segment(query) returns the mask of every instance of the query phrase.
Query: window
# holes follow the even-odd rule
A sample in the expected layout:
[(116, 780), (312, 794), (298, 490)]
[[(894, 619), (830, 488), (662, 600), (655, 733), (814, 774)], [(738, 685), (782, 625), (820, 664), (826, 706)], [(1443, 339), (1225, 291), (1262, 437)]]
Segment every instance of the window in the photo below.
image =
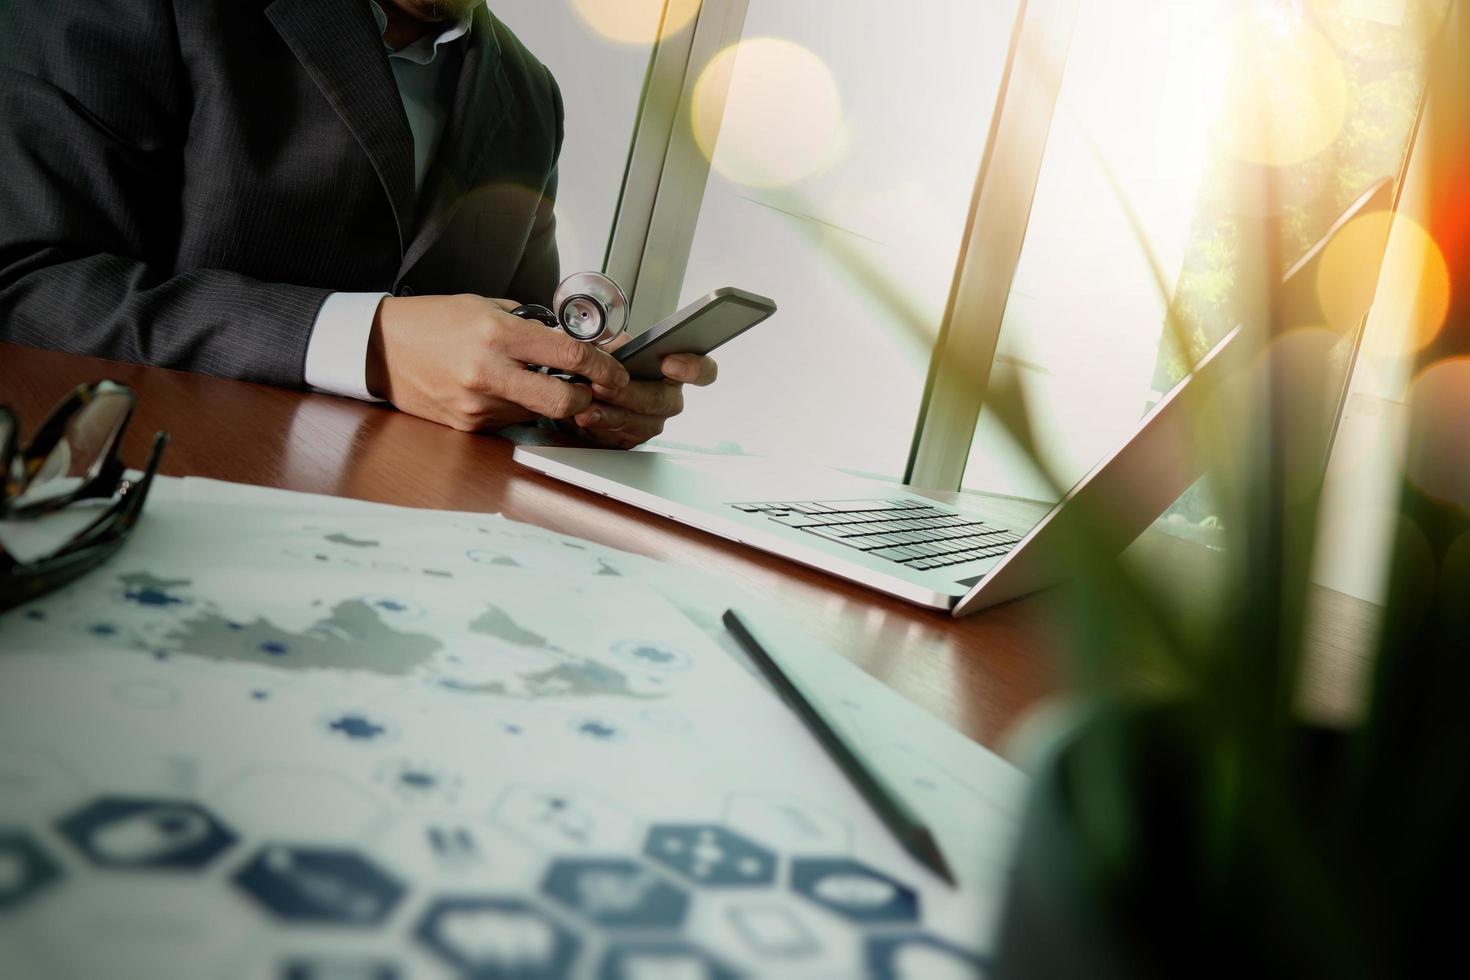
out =
[[(904, 473), (934, 340), (952, 280), (977, 172), (1006, 60), (1017, 5), (1014, 1), (934, 0), (905, 7), (901, 16), (884, 0), (750, 0), (741, 44), (712, 61), (710, 71), (728, 73), (729, 86), (705, 190), (681, 293), (685, 303), (721, 286), (734, 285), (770, 296), (781, 306), (776, 318), (720, 350), (722, 385), (688, 393), (689, 410), (670, 424), (661, 444), (671, 447), (804, 458), (896, 480)], [(849, 281), (842, 253), (852, 253), (878, 268), (922, 311), (926, 329), (916, 331), (875, 308)], [(695, 127), (706, 126), (695, 87)]]
[[(1302, 5), (1231, 0), (1119, 0), (1081, 7), (1021, 257), (1002, 325), (995, 369), (1014, 372), (1027, 394), (1038, 445), (1065, 488), (1127, 439), (1142, 416), (1186, 369), (1241, 318), (1233, 297), (1246, 274), (1240, 264), (1244, 230), (1262, 221), (1254, 190), (1269, 172), (1282, 197), (1265, 223), (1289, 265), (1321, 237), (1349, 204), (1377, 180), (1400, 175), (1422, 90), (1422, 25), (1387, 16), (1387, 4), (1315, 2)], [(988, 409), (979, 416), (963, 487), (1049, 501), (1055, 496), (1026, 465)], [(1188, 351), (1180, 351), (1164, 329), (1166, 302), (1148, 266), (1144, 245), (1129, 222), (1122, 200), (1132, 208), (1166, 278), (1166, 288), (1193, 328)], [(1174, 510), (1196, 523), (1209, 515), (1198, 487)], [(1345, 375), (1354, 347), (1352, 336), (1334, 352)]]
[(636, 123), (651, 52), (660, 27), (663, 4), (654, 0), (625, 0), (613, 3), (602, 0), (495, 0), (493, 13), (515, 32), (530, 51), (554, 73), (562, 92), (565, 109), (565, 140), (559, 166), (558, 241), (563, 273), (602, 269), (624, 177), (624, 167)]

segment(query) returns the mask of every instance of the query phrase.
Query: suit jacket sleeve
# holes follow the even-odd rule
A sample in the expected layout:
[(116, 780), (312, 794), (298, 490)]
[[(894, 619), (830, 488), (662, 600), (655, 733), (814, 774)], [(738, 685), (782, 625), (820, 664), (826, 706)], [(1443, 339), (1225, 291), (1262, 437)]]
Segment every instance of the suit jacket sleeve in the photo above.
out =
[(172, 275), (190, 98), (167, 0), (0, 0), (0, 340), (282, 385), (300, 385), (311, 326), (328, 290), (265, 282), (221, 269), (196, 269)]
[[(549, 305), (560, 278), (560, 263), (556, 240), (556, 226), (554, 209), (558, 188), (557, 166), (555, 162), (537, 209), (537, 215), (520, 263), (507, 288), (506, 296), (520, 300)], [(559, 159), (564, 139), (564, 107), (559, 87), (550, 71), (543, 68), (549, 82), (556, 136), (554, 161)]]

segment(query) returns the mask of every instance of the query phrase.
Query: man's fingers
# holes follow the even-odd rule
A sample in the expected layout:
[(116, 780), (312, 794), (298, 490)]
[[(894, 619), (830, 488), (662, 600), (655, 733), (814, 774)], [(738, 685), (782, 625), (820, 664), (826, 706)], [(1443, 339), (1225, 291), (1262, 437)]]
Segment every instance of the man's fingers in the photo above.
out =
[(576, 415), (574, 421), (582, 428), (590, 430), (615, 431), (622, 429), (630, 420), (631, 414), (625, 408), (595, 400), (590, 406)]
[(692, 354), (674, 354), (665, 357), (661, 363), (661, 371), (666, 378), (672, 381), (690, 384), (701, 387), (710, 385), (716, 380), (718, 372), (717, 364), (711, 357)]
[(614, 358), (592, 345), (579, 342), (558, 331), (549, 329), (537, 322), (508, 317), (501, 323), (505, 340), (504, 352), (523, 361), (581, 375), (607, 388), (615, 390), (621, 389), (629, 383), (629, 374)]
[(618, 391), (593, 383), (592, 390), (600, 401), (626, 409), (635, 414), (667, 418), (679, 414), (683, 409), (684, 402), (682, 390), (679, 386), (657, 381), (635, 381)]
[(597, 445), (610, 448), (630, 448), (640, 445), (663, 433), (666, 418), (628, 414), (623, 424), (615, 428), (601, 427), (583, 424), (581, 420), (587, 413), (581, 413), (576, 419), (583, 437)]
[(507, 379), (504, 388), (508, 397), (517, 404), (547, 418), (554, 419), (570, 418), (586, 410), (594, 397), (585, 386), (577, 385), (531, 371), (511, 368), (512, 376)]

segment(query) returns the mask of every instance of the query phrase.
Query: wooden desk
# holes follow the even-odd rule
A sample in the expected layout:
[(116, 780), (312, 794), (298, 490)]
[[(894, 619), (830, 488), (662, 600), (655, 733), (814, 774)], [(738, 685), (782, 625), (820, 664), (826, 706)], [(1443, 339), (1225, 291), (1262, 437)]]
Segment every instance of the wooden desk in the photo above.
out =
[[(640, 554), (715, 571), (784, 606), (808, 631), (929, 712), (991, 748), (999, 748), (1023, 712), (1057, 689), (1046, 626), (1053, 597), (1033, 597), (960, 620), (910, 605), (540, 476), (511, 462), (512, 441), (501, 437), (467, 435), (373, 404), (0, 344), (0, 401), (16, 410), (27, 433), (70, 387), (104, 377), (128, 383), (141, 401), (125, 447), (125, 460), (140, 466), (154, 430), (167, 429), (173, 438), (161, 468), (166, 475), (203, 477), (411, 506), (494, 513)], [(1371, 605), (1319, 589), (1320, 619), (1335, 627), (1317, 631), (1315, 698), (1325, 714), (1349, 711), (1373, 621)], [(1137, 543), (1155, 559), (1195, 567), (1201, 559), (1195, 548), (1152, 533)], [(515, 435), (521, 442), (542, 438), (533, 429)], [(939, 498), (965, 505), (964, 495), (935, 494)]]

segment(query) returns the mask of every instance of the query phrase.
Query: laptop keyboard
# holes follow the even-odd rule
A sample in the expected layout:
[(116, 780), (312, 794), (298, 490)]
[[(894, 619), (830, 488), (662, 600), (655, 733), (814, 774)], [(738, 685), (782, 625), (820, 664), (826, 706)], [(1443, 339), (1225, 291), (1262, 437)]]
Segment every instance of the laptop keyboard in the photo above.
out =
[(1004, 555), (1021, 540), (1021, 535), (954, 512), (906, 499), (823, 501), (775, 503), (737, 503), (729, 506), (747, 513), (762, 514), (774, 522), (812, 534), (918, 570), (930, 570)]

